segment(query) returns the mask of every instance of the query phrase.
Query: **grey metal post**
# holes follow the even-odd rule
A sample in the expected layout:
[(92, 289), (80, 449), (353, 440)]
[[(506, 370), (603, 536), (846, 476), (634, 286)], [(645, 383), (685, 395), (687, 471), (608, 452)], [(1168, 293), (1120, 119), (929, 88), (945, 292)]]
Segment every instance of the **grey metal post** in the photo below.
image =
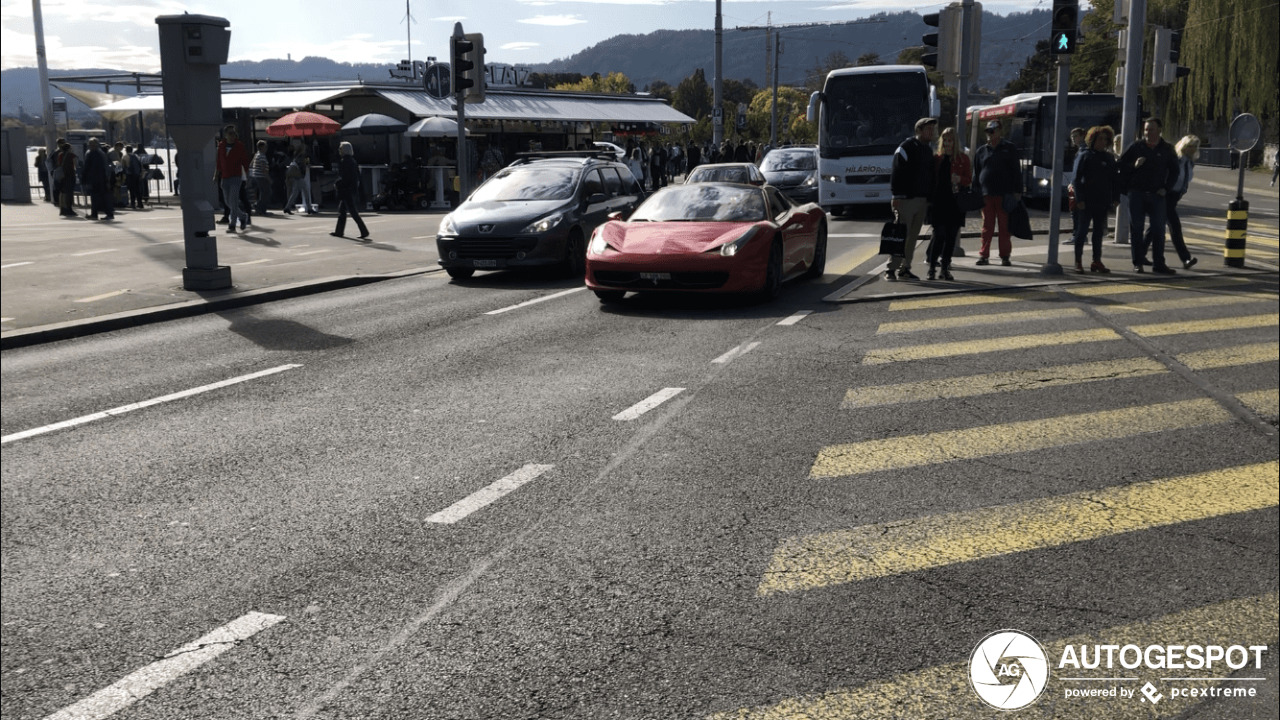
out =
[(780, 44), (780, 33), (775, 32), (774, 37), (775, 43), (773, 61), (774, 59), (772, 94), (771, 131), (771, 138), (770, 143), (771, 147), (776, 148), (778, 144), (778, 115), (777, 111), (778, 95), (778, 57), (781, 51)]
[[(1119, 130), (1122, 149), (1126, 148), (1136, 140), (1138, 127), (1139, 101), (1142, 76), (1142, 61), (1146, 6), (1146, 0), (1117, 0), (1130, 3), (1127, 34), (1125, 81), (1122, 109), (1122, 126)], [(1129, 221), (1127, 203), (1122, 202), (1117, 210), (1115, 231), (1117, 244), (1129, 244)]]
[[(457, 161), (459, 185), (459, 205), (465, 200), (468, 194), (469, 183), (468, 162), (468, 150), (466, 143), (464, 90), (455, 87), (456, 116), (457, 130)], [(453, 33), (453, 38), (462, 39), (465, 33), (460, 22), (456, 22)], [(457, 69), (451, 69), (456, 78)]]
[(1064, 272), (1058, 260), (1059, 238), (1059, 227), (1061, 219), (1062, 180), (1065, 142), (1067, 141), (1067, 94), (1069, 82), (1070, 55), (1059, 55), (1058, 60), (1057, 94), (1056, 98), (1055, 119), (1052, 150), (1053, 154), (1050, 206), (1051, 213), (1049, 231), (1048, 257), (1041, 269), (1042, 274), (1051, 275), (1060, 275)]
[[(42, 12), (40, 0), (33, 0), (33, 22), (35, 37), (42, 105), (42, 121), (45, 145), (50, 164), (53, 160), (55, 149), (56, 131), (49, 88), (49, 80), (45, 45), (43, 31)], [(49, 170), (52, 175), (51, 166)]]
[(722, 15), (721, 10), (722, 0), (716, 0), (715, 32), (714, 67), (713, 90), (713, 145), (718, 149), (723, 139), (723, 118), (719, 111), (722, 105)]
[[(972, 44), (980, 40), (973, 37), (973, 22), (974, 0), (963, 0), (961, 6), (961, 35), (960, 64), (958, 78), (958, 89), (956, 131), (957, 151), (967, 153), (965, 146), (968, 135), (967, 122), (967, 108), (970, 79), (976, 69), (972, 67)], [(951, 257), (965, 257), (966, 253), (961, 244), (960, 232), (957, 235)], [(977, 178), (972, 179), (976, 184)]]

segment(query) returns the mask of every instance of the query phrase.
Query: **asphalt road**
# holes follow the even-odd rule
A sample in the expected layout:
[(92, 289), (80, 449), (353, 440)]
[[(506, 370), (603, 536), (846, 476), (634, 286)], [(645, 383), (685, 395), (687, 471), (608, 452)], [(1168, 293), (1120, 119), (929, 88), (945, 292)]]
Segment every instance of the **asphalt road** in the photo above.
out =
[[(1275, 718), (1278, 701), (1277, 277), (1268, 274), (843, 304), (821, 302), (842, 282), (837, 269), (821, 282), (789, 286), (776, 304), (639, 297), (605, 310), (578, 283), (496, 272), (459, 285), (436, 273), (3, 353), (3, 717), (242, 718), (552, 718), (993, 717), (970, 685), (970, 655), (988, 633), (1011, 627), (1037, 638), (1053, 665), (1037, 701), (1017, 717)], [(1057, 663), (1066, 644), (1263, 646), (1258, 667), (1070, 669)], [(847, 224), (832, 266), (872, 263), (860, 225)], [(999, 665), (1009, 689), (1036, 673), (1026, 657)], [(1253, 689), (1254, 698), (1181, 698), (1189, 688)], [(1096, 687), (1130, 693), (1125, 699), (1067, 697)]]

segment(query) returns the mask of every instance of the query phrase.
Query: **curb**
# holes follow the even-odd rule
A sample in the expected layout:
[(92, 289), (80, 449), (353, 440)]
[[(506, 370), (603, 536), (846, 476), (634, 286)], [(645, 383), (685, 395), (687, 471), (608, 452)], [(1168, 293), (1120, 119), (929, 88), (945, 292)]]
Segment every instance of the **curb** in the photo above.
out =
[(439, 267), (427, 267), (374, 275), (339, 276), (232, 293), (225, 297), (195, 300), (149, 308), (128, 311), (87, 319), (10, 331), (0, 335), (0, 350), (7, 350), (107, 332), (159, 322), (190, 317), (269, 302), (359, 286), (390, 280), (444, 271)]

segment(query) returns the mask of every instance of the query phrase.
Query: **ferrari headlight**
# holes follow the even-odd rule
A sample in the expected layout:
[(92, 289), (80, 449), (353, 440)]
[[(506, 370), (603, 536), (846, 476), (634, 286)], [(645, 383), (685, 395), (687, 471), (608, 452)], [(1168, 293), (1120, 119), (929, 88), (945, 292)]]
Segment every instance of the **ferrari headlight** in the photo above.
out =
[(521, 234), (539, 234), (544, 233), (554, 227), (562, 221), (564, 217), (564, 213), (556, 213), (534, 221), (520, 231)]
[(457, 235), (458, 233), (456, 224), (451, 213), (443, 218), (439, 226), (438, 235)]
[(721, 255), (725, 257), (734, 257), (758, 232), (759, 226), (752, 226), (736, 239), (732, 241), (720, 246), (719, 250)]
[(603, 239), (602, 226), (596, 229), (592, 235), (588, 250), (591, 255), (603, 255), (606, 249), (610, 247), (607, 242)]

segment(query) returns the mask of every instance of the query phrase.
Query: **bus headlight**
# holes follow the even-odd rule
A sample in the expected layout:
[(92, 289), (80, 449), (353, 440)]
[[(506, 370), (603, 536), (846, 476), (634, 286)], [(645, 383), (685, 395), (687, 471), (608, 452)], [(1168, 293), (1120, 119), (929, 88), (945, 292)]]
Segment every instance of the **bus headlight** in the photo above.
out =
[(839, 176), (833, 175), (823, 175), (822, 178), (823, 181), (833, 183), (841, 183), (843, 179)]

